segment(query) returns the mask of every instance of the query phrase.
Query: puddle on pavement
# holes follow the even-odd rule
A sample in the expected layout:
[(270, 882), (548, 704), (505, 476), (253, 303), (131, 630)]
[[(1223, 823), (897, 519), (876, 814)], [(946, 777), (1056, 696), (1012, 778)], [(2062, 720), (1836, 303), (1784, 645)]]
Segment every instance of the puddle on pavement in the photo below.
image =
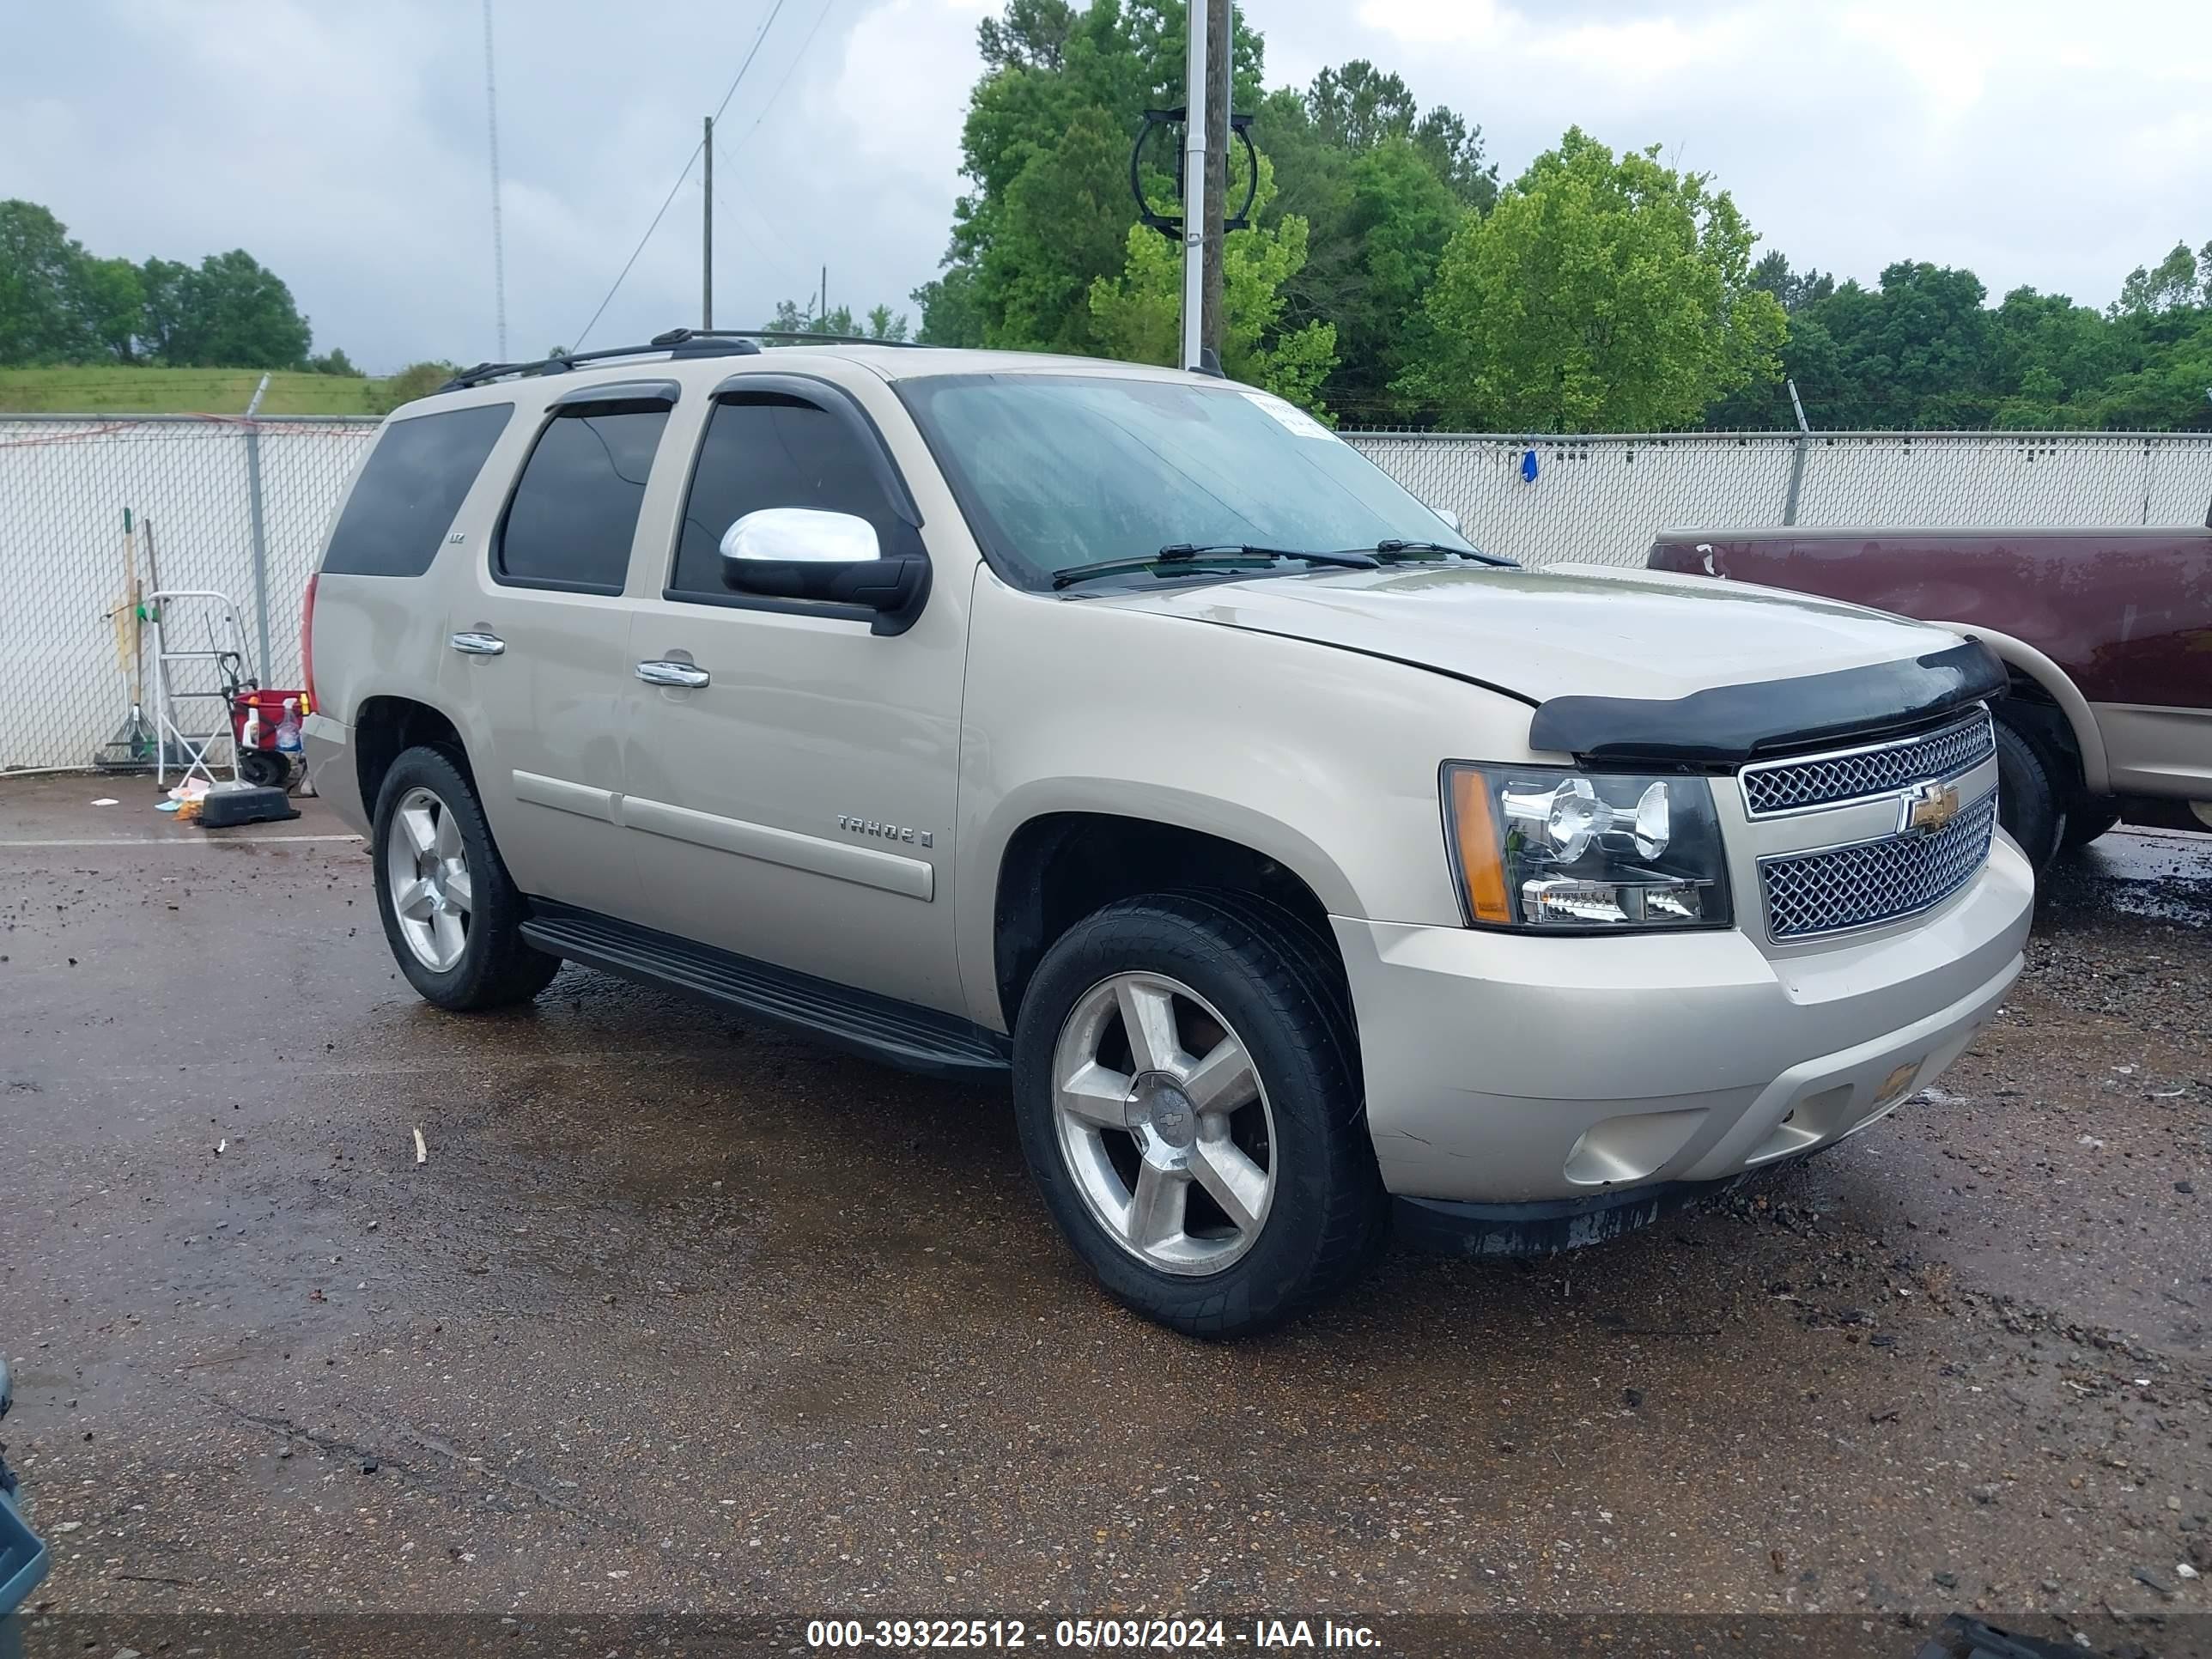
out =
[(2172, 832), (2115, 831), (2058, 862), (2050, 876), (2043, 907), (2047, 919), (2094, 921), (2107, 909), (2198, 929), (2212, 927), (2212, 836)]

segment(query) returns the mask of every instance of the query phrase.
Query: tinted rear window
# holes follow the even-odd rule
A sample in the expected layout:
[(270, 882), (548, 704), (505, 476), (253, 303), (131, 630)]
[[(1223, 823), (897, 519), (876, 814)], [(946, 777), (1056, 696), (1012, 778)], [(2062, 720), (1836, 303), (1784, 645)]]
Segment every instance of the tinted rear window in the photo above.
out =
[(422, 415), (389, 424), (380, 437), (332, 534), (322, 568), (328, 574), (419, 577), (429, 567), (472, 483), (513, 413), (514, 404), (496, 403)]
[(540, 436), (525, 467), (502, 527), (494, 570), (503, 581), (617, 593), (623, 584), (643, 495), (668, 410), (665, 404), (599, 406), (559, 410)]

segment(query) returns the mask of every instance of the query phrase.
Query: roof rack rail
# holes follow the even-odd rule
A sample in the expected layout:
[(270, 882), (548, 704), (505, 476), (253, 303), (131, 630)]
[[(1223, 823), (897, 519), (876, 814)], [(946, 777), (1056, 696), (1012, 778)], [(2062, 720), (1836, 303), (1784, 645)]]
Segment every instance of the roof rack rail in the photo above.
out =
[(876, 339), (863, 336), (821, 333), (805, 331), (694, 329), (678, 327), (654, 336), (647, 343), (556, 355), (538, 360), (503, 363), (483, 362), (460, 371), (437, 389), (441, 392), (465, 389), (505, 379), (565, 373), (576, 367), (616, 358), (665, 353), (672, 357), (714, 356), (757, 354), (762, 349), (760, 341), (920, 347), (920, 342)]
[(927, 343), (852, 334), (829, 333), (801, 330), (752, 329), (678, 329), (655, 338), (662, 341), (675, 334), (698, 340), (787, 340), (806, 343), (867, 345), (912, 349), (927, 349)]

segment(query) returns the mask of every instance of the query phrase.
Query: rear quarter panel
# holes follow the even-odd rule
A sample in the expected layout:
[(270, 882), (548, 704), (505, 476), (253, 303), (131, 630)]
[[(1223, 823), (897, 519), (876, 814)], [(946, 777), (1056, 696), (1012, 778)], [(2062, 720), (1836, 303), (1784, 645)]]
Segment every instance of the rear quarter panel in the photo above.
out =
[[(535, 433), (521, 414), (509, 421), (477, 473), (447, 532), (462, 534), (462, 542), (442, 541), (424, 573), (415, 576), (356, 574), (321, 571), (317, 577), (313, 623), (314, 678), (320, 722), (308, 732), (319, 791), (325, 767), (351, 769), (357, 763), (349, 738), (363, 705), (376, 696), (393, 696), (423, 703), (454, 718), (457, 711), (441, 690), (451, 588), (465, 580), (468, 561), (480, 555), (483, 538), (497, 515), (507, 480)], [(369, 457), (362, 458), (324, 531), (324, 553)], [(514, 403), (513, 389), (500, 387), (447, 403)], [(386, 425), (422, 410), (412, 404), (395, 411)], [(348, 791), (330, 791), (333, 801), (351, 804)], [(364, 823), (376, 803), (363, 799), (360, 809)], [(457, 720), (465, 741), (477, 736)]]

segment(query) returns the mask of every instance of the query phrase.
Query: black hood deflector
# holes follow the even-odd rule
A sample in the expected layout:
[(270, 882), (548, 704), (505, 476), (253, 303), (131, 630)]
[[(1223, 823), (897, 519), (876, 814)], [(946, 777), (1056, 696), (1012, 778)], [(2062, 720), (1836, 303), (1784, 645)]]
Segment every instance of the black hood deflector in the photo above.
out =
[(1723, 768), (1838, 738), (1870, 738), (1922, 723), (1954, 708), (2004, 693), (2009, 680), (2002, 661), (1983, 642), (1969, 638), (1954, 647), (1912, 659), (1781, 680), (1710, 688), (1672, 701), (1567, 695), (1540, 703), (1533, 718), (1529, 742), (1535, 750), (1571, 753), (1588, 763), (1634, 763)]

